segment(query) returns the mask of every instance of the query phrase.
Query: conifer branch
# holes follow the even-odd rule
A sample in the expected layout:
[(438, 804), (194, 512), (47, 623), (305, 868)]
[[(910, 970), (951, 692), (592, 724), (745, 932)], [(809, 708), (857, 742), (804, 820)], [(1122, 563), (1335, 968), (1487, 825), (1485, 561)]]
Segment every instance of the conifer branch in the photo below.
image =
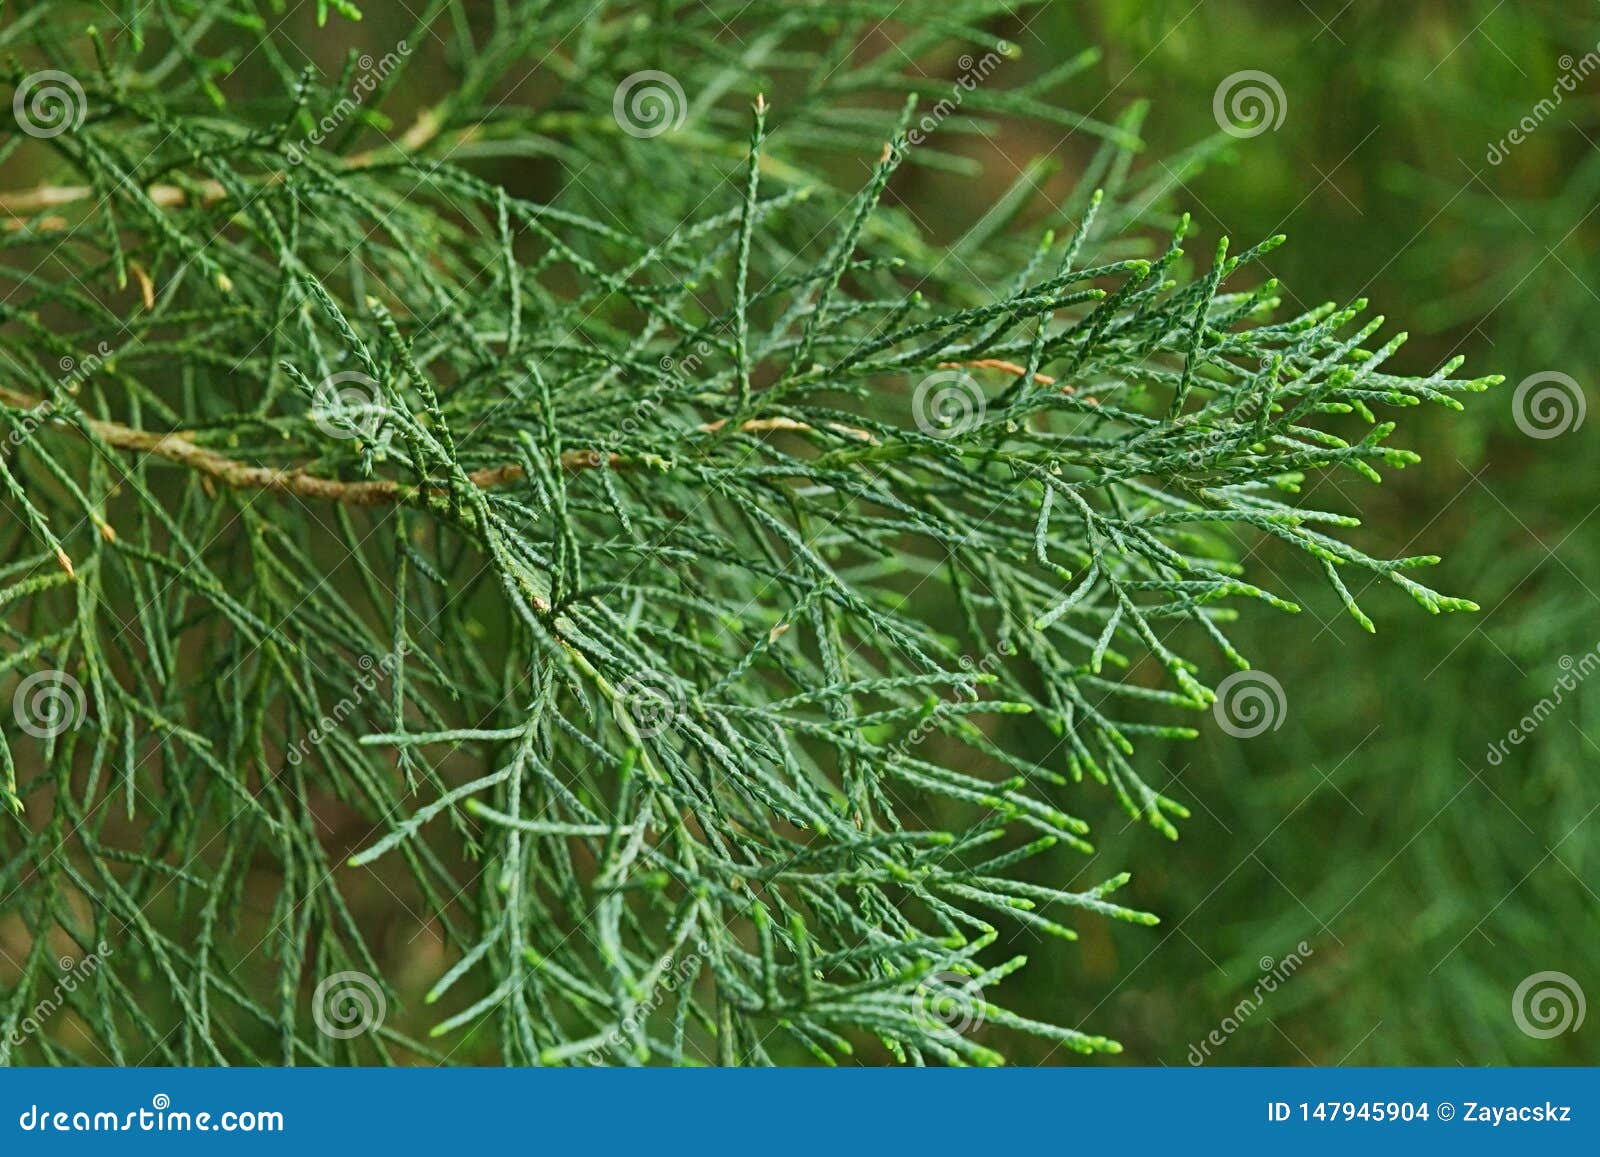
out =
[[(71, 227), (66, 217), (52, 217), (31, 222), (25, 218), (43, 211), (80, 203), (97, 195), (94, 186), (77, 185), (43, 185), (27, 189), (0, 192), (0, 212), (11, 217), (0, 226), (10, 231), (28, 228), (51, 232)], [(346, 168), (357, 170), (394, 156), (414, 154), (432, 142), (438, 135), (441, 122), (437, 109), (425, 109), (399, 138), (384, 147), (361, 151), (342, 160)], [(155, 207), (168, 208), (195, 205), (208, 208), (228, 199), (230, 192), (219, 180), (210, 179), (198, 182), (192, 189), (164, 183), (151, 184), (143, 190), (144, 195)], [(478, 126), (469, 126), (455, 133), (450, 147), (458, 147), (471, 139), (479, 130)], [(281, 171), (266, 175), (264, 180), (270, 183), (282, 182), (286, 174)]]
[[(251, 465), (202, 446), (181, 432), (153, 433), (114, 422), (82, 416), (83, 427), (91, 437), (117, 449), (147, 453), (190, 468), (222, 484), (237, 489), (259, 489), (356, 506), (376, 506), (412, 500), (430, 493), (437, 496), (448, 492), (441, 487), (431, 491), (389, 480), (346, 481), (317, 476), (302, 469)], [(473, 486), (484, 490), (518, 481), (525, 476), (524, 466), (514, 463), (478, 469), (466, 476)], [(812, 426), (787, 418), (749, 419), (738, 426), (741, 432), (752, 434), (775, 432), (811, 433)], [(0, 403), (31, 416), (51, 409), (51, 404), (0, 386)], [(560, 456), (560, 466), (569, 472), (600, 467), (602, 455), (592, 450), (570, 450)], [(830, 422), (830, 428), (867, 442), (874, 440), (867, 431)], [(607, 464), (614, 469), (630, 465), (617, 455), (606, 455)], [(717, 432), (726, 423), (721, 420), (700, 425), (703, 433)]]
[[(1017, 1033), (1083, 1052), (1115, 1051), (1110, 1037), (1075, 1029), (1093, 994), (1062, 992), (1059, 1025), (1022, 1018), (1003, 1003), (1012, 932), (1073, 940), (1072, 915), (1150, 925), (1156, 917), (1113, 900), (1128, 874), (1069, 888), (1070, 857), (1093, 851), (1078, 805), (1097, 791), (1169, 837), (1188, 810), (1145, 780), (1137, 742), (1195, 735), (1225, 670), (1249, 666), (1227, 634), (1243, 603), (1299, 610), (1256, 575), (1241, 537), (1273, 537), (1304, 553), (1358, 624), (1372, 582), (1398, 587), (1432, 614), (1473, 608), (1410, 577), (1438, 558), (1369, 556), (1350, 513), (1305, 502), (1303, 481), (1325, 471), (1373, 482), (1416, 461), (1378, 411), (1459, 402), (1498, 379), (1403, 373), (1361, 301), (1282, 318), (1275, 282), (1257, 270), (1281, 237), (1192, 264), (1164, 172), (1135, 163), (1140, 110), (1108, 123), (1061, 108), (1051, 93), (1072, 69), (1011, 86), (1003, 0), (944, 3), (885, 54), (856, 53), (853, 32), (882, 25), (875, 3), (622, 2), (598, 17), (580, 0), (433, 1), (406, 32), (447, 40), (447, 83), (396, 150), (380, 142), (402, 73), (362, 80), (352, 3), (319, 7), (353, 51), (335, 76), (293, 71), (287, 28), (262, 28), (254, 5), (222, 0), (190, 29), (134, 3), (109, 40), (71, 0), (50, 0), (55, 19), (0, 26), (0, 45), (83, 89), (83, 114), (43, 146), (0, 128), (0, 149), (38, 149), (50, 179), (3, 204), (34, 227), (1, 230), (0, 678), (54, 678), (61, 712), (0, 733), (0, 915), (25, 941), (16, 993), (0, 999), (0, 1060), (290, 1063), (489, 1059), (513, 1064), (884, 1060), (989, 1065)], [(933, 243), (892, 202), (908, 165), (950, 180), (973, 175), (959, 140), (1004, 117), (1051, 125), (1085, 142), (1082, 185), (1058, 207), (1033, 198), (1032, 165), (955, 248)], [(72, 1004), (80, 1030), (11, 1040), (62, 941), (113, 950)], [(351, 976), (390, 1018), (354, 1035), (328, 1031), (327, 985)], [(955, 116), (928, 99), (964, 51), (993, 75)], [(373, 930), (394, 925), (396, 895), (426, 938), (400, 963)], [(521, 105), (517, 62), (569, 42)], [(258, 505), (262, 490), (318, 501)], [(37, 227), (70, 205), (60, 236)]]

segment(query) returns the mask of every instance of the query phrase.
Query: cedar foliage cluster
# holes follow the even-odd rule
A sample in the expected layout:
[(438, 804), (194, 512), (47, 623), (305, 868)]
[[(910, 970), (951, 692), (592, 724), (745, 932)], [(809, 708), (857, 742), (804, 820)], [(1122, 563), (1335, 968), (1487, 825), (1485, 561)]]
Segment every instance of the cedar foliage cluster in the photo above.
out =
[[(1374, 559), (1348, 540), (1356, 519), (1297, 501), (1307, 474), (1338, 470), (1369, 481), (1415, 460), (1379, 413), (1480, 390), (1494, 381), (1386, 369), (1400, 345), (1358, 302), (1279, 319), (1275, 285), (1251, 266), (1282, 239), (1184, 257), (1188, 222), (1167, 212), (1169, 185), (1212, 146), (1149, 168), (1135, 163), (1141, 107), (1108, 122), (1058, 108), (1052, 91), (1095, 61), (1085, 52), (1025, 84), (958, 85), (963, 63), (1016, 51), (987, 30), (1008, 4), (771, 3), (429, 2), (397, 51), (362, 40), (353, 3), (318, 2), (323, 36), (353, 45), (326, 73), (285, 37), (277, 0), (10, 5), (0, 29), (8, 85), (56, 69), (82, 86), (82, 122), (46, 139), (0, 124), (0, 163), (47, 149), (48, 183), (2, 195), (0, 677), (58, 672), (82, 692), (69, 728), (42, 739), (1, 723), (0, 908), (17, 982), (0, 1004), (0, 1056), (51, 1063), (350, 1063), (491, 1054), (505, 1063), (750, 1063), (882, 1054), (910, 1063), (992, 1063), (1007, 1032), (1034, 1033), (1081, 1053), (1117, 1047), (1092, 1026), (1036, 1023), (1006, 1010), (1003, 981), (1024, 962), (995, 950), (1007, 927), (1071, 939), (1077, 917), (1155, 921), (1115, 902), (1124, 874), (1077, 892), (1024, 877), (1066, 877), (1091, 837), (1071, 801), (1096, 783), (1169, 836), (1184, 813), (1140, 774), (1135, 741), (1208, 721), (1217, 681), (1247, 664), (1225, 633), (1240, 602), (1294, 612), (1241, 562), (1253, 534), (1300, 547), (1365, 626), (1351, 588), (1392, 583), (1431, 612), (1470, 608), (1411, 577), (1434, 558)], [(902, 171), (969, 179), (961, 142), (1011, 117), (1089, 142), (1073, 193), (1051, 205), (1032, 165), (953, 244), (936, 243), (894, 196)], [(425, 986), (434, 1039), (414, 1039), (384, 942), (395, 919), (439, 945)], [(351, 971), (369, 977), (390, 1015), (354, 1037), (319, 1029), (318, 984)], [(627, 132), (618, 86), (642, 71), (670, 75), (665, 132)], [(44, 1030), (11, 1040), (71, 956), (105, 955)], [(374, 922), (347, 897), (374, 886), (393, 896), (389, 921)], [(418, 108), (411, 77), (445, 74)]]

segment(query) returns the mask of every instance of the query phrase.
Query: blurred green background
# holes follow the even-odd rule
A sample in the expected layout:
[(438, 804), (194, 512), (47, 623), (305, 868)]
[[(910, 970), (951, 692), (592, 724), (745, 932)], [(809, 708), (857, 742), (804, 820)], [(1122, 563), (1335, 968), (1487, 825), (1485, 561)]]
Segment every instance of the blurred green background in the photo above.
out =
[[(1248, 242), (1282, 231), (1290, 241), (1267, 260), (1291, 307), (1366, 296), (1413, 338), (1401, 357), (1406, 370), (1426, 373), (1450, 354), (1466, 354), (1469, 373), (1502, 372), (1508, 381), (1457, 416), (1438, 410), (1402, 414), (1400, 440), (1425, 462), (1359, 492), (1340, 476), (1307, 488), (1313, 504), (1364, 515), (1363, 546), (1376, 553), (1438, 552), (1437, 586), (1480, 603), (1481, 614), (1428, 620), (1396, 592), (1367, 596), (1378, 634), (1368, 637), (1327, 596), (1305, 562), (1273, 543), (1247, 546), (1308, 611), (1297, 619), (1248, 612), (1233, 638), (1284, 690), (1286, 710), (1279, 729), (1239, 741), (1210, 726), (1200, 741), (1142, 748), (1157, 785), (1195, 811), (1175, 846), (1106, 807), (1096, 818), (1099, 853), (1077, 882), (1131, 864), (1134, 899), (1164, 918), (1155, 932), (1083, 920), (1079, 946), (1017, 940), (1033, 961), (1016, 981), (1036, 1014), (1080, 1002), (1082, 1021), (1124, 1042), (1124, 1062), (1179, 1065), (1303, 939), (1312, 951), (1301, 968), (1205, 1053), (1218, 1064), (1592, 1064), (1600, 1062), (1600, 1013), (1549, 1038), (1520, 1031), (1511, 1006), (1519, 985), (1533, 973), (1562, 972), (1591, 999), (1600, 991), (1600, 677), (1581, 683), (1565, 667), (1600, 647), (1600, 417), (1547, 439), (1527, 436), (1512, 418), (1515, 386), (1534, 373), (1562, 372), (1594, 400), (1600, 297), (1600, 75), (1582, 61), (1600, 43), (1600, 7), (1590, 3), (1098, 0), (1055, 5), (1014, 33), (1027, 67), (1041, 69), (1088, 44), (1104, 50), (1102, 67), (1077, 83), (1075, 108), (1108, 110), (1147, 98), (1147, 166), (1214, 131), (1212, 93), (1238, 70), (1266, 70), (1281, 84), (1287, 108), (1279, 129), (1230, 143), (1222, 162), (1184, 181), (1174, 197), (1205, 229), (1190, 253), (1209, 252), (1218, 232)], [(1555, 710), (1496, 766), (1487, 751), (1544, 698)], [(1530, 114), (1543, 122), (1497, 166), (1488, 148)], [(1553, 111), (1534, 112), (1567, 70), (1571, 89)], [(1051, 141), (1010, 140), (996, 143), (1016, 161)], [(1011, 1045), (1016, 1064), (1046, 1059)]]

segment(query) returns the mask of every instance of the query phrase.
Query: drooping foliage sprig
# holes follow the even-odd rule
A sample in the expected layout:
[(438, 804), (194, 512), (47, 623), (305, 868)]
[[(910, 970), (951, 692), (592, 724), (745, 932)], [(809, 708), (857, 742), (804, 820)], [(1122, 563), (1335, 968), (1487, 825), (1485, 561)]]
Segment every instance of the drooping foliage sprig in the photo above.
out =
[[(1087, 53), (1029, 83), (1007, 83), (996, 0), (894, 6), (871, 3), (431, 3), (386, 47), (348, 2), (318, 5), (318, 46), (291, 38), (272, 3), (127, 2), (114, 22), (103, 7), (47, 2), (8, 11), (0, 37), (12, 86), (50, 68), (82, 87), (82, 120), (57, 135), (7, 131), (0, 160), (48, 151), (46, 179), (2, 196), (0, 677), (52, 676), (70, 727), (5, 728), (0, 940), (18, 982), (0, 1002), (0, 1056), (53, 1062), (302, 1063), (491, 1057), (509, 1063), (750, 1063), (882, 1053), (910, 1063), (989, 1063), (1011, 1029), (1085, 1052), (1115, 1048), (1068, 998), (1058, 1025), (1007, 1012), (1000, 984), (1023, 960), (994, 952), (1004, 927), (1071, 939), (1076, 917), (1155, 921), (1112, 900), (1124, 873), (1081, 891), (1022, 878), (1036, 859), (1064, 878), (1091, 835), (1071, 801), (1093, 779), (1163, 833), (1185, 814), (1138, 770), (1139, 736), (1186, 734), (1224, 673), (1247, 665), (1224, 631), (1240, 600), (1296, 611), (1239, 561), (1258, 535), (1304, 550), (1364, 626), (1352, 589), (1381, 579), (1435, 612), (1467, 608), (1410, 577), (1434, 558), (1375, 559), (1340, 536), (1356, 519), (1299, 504), (1301, 480), (1327, 470), (1371, 481), (1414, 460), (1379, 413), (1481, 389), (1493, 380), (1402, 376), (1361, 302), (1276, 321), (1275, 283), (1254, 269), (1279, 240), (1186, 258), (1187, 220), (1167, 215), (1168, 187), (1208, 146), (1148, 171), (1133, 163), (1142, 108), (1108, 123), (1057, 108), (1053, 88), (1094, 62)], [(935, 243), (895, 192), (914, 171), (945, 182), (974, 176), (960, 142), (1005, 117), (1025, 117), (1082, 146), (1075, 190), (1051, 207), (1029, 164), (954, 243)], [(103, 947), (94, 976), (62, 998), (69, 1018), (19, 1038), (66, 956)], [(352, 973), (369, 982), (370, 1032), (328, 1032), (325, 983)], [(672, 125), (640, 132), (624, 90), (646, 72)], [(1049, 738), (1021, 756), (1007, 717)], [(352, 46), (340, 60), (306, 58), (331, 37)], [(997, 68), (971, 84), (975, 55)]]

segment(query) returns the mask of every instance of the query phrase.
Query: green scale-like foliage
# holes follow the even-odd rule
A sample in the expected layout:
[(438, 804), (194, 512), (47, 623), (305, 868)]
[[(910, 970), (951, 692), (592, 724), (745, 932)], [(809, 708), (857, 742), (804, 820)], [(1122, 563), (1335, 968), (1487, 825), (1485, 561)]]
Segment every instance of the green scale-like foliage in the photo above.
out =
[[(0, 1056), (57, 1062), (290, 1063), (491, 1057), (509, 1063), (761, 1062), (868, 1052), (912, 1062), (994, 1062), (967, 1022), (1038, 1034), (1085, 1053), (1117, 1046), (1074, 1022), (1090, 1002), (1064, 997), (1060, 1026), (1008, 1013), (1001, 981), (1023, 963), (994, 950), (1004, 926), (1072, 939), (1079, 917), (1155, 922), (1111, 900), (1125, 874), (1082, 892), (1021, 880), (1070, 875), (1091, 834), (1071, 810), (1086, 778), (1171, 836), (1184, 809), (1145, 782), (1134, 749), (1140, 735), (1187, 735), (1225, 673), (1248, 665), (1224, 633), (1240, 599), (1295, 611), (1239, 562), (1253, 536), (1276, 536), (1308, 553), (1364, 625), (1349, 589), (1378, 576), (1434, 612), (1465, 608), (1407, 576), (1434, 558), (1373, 559), (1340, 536), (1356, 519), (1296, 504), (1307, 473), (1405, 467), (1379, 412), (1481, 389), (1492, 380), (1402, 376), (1360, 303), (1275, 321), (1276, 291), (1251, 266), (1280, 240), (1190, 264), (1166, 186), (1207, 149), (1146, 171), (1132, 162), (1141, 110), (1108, 124), (1051, 105), (1051, 87), (1093, 61), (1084, 55), (1023, 88), (990, 77), (920, 145), (906, 133), (948, 91), (955, 53), (1007, 55), (983, 24), (1007, 8), (987, 0), (927, 5), (895, 46), (855, 48), (893, 7), (871, 3), (431, 4), (405, 36), (416, 51), (316, 147), (306, 137), (351, 90), (359, 52), (326, 76), (305, 68), (270, 5), (165, 1), (106, 17), (64, 2), (9, 13), (0, 49), (77, 77), (87, 94), (84, 123), (48, 140), (50, 196), (4, 201), (1, 414), (14, 436), (1, 457), (0, 675), (68, 672), (85, 693), (79, 725), (43, 741), (5, 727), (0, 909), (15, 987), (0, 1002)], [(903, 171), (959, 180), (972, 164), (952, 146), (996, 116), (1025, 116), (1087, 147), (1077, 190), (1056, 207), (1036, 196), (1033, 166), (949, 247), (889, 203)], [(650, 138), (620, 132), (612, 97), (624, 76), (667, 70), (688, 98), (681, 126)], [(317, 1030), (312, 988), (350, 970), (387, 989), (387, 1022), (354, 1039)], [(73, 1015), (14, 1047), (5, 1040), (51, 986), (58, 958), (105, 942), (105, 960), (65, 1001)], [(421, 108), (410, 79), (449, 66), (451, 80)], [(1023, 759), (1003, 715), (1053, 738)], [(348, 5), (333, 4), (322, 37), (356, 37)]]

